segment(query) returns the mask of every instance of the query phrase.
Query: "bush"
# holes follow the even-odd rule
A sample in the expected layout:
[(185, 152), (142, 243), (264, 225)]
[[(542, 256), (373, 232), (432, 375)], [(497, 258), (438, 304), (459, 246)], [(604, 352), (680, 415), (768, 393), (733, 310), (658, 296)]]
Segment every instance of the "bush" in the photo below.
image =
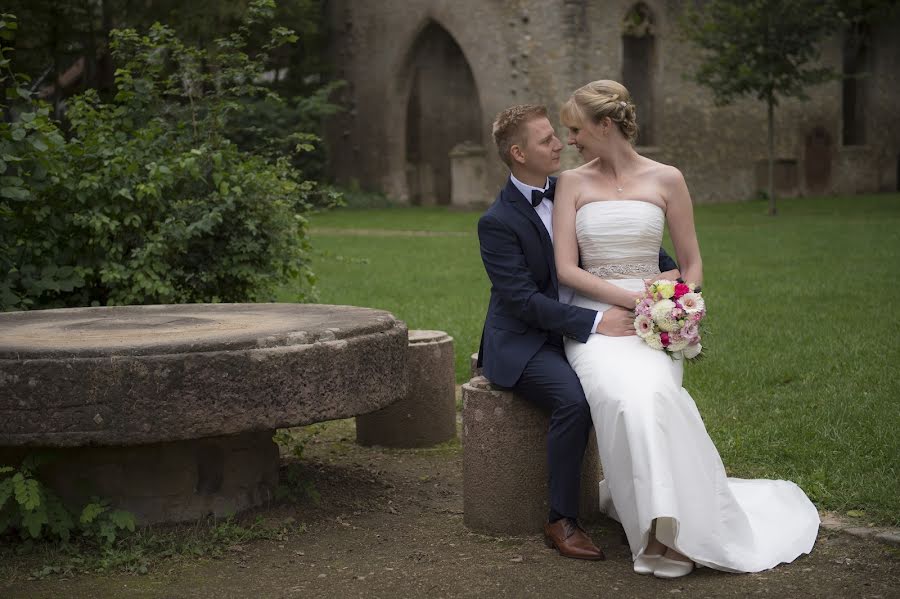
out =
[[(303, 178), (287, 156), (272, 157), (263, 152), (241, 149), (228, 136), (229, 126), (246, 105), (261, 99), (278, 102), (279, 98), (259, 84), (268, 52), (297, 39), (290, 30), (274, 27), (262, 52), (252, 56), (245, 53), (248, 36), (273, 17), (273, 0), (254, 0), (239, 31), (218, 40), (213, 51), (186, 46), (170, 28), (156, 23), (144, 36), (131, 29), (112, 32), (111, 51), (116, 64), (116, 95), (106, 103), (92, 89), (67, 101), (68, 137), (51, 117), (49, 107), (31, 97), (22, 76), (13, 75), (10, 47), (2, 47), (0, 84), (20, 105), (4, 107), (10, 117), (0, 125), (0, 310), (122, 304), (265, 301), (273, 299), (276, 286), (290, 278), (302, 281), (301, 299), (314, 280), (308, 266), (307, 217), (313, 195), (319, 205), (334, 201), (334, 194), (321, 194), (315, 182)], [(17, 24), (11, 14), (0, 17), (0, 39), (12, 40)], [(307, 134), (296, 141), (295, 151), (308, 151), (317, 139)]]
[(10, 530), (17, 531), (22, 539), (44, 539), (68, 542), (73, 531), (78, 531), (83, 537), (93, 538), (106, 545), (112, 544), (122, 530), (135, 531), (134, 515), (125, 511), (111, 509), (108, 502), (95, 497), (79, 510), (72, 512), (60, 499), (37, 478), (36, 474), (41, 465), (52, 459), (50, 454), (29, 454), (18, 467), (0, 465), (0, 535)]

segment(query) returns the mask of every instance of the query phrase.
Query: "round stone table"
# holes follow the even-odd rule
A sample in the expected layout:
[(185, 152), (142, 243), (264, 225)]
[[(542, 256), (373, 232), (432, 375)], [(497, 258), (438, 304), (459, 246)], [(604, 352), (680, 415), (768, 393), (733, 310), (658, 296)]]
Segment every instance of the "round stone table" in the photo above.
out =
[(0, 464), (16, 464), (26, 453), (52, 448), (57, 457), (41, 469), (40, 476), (66, 500), (81, 505), (94, 494), (108, 499), (117, 507), (131, 511), (140, 523), (187, 521), (212, 514), (220, 516), (261, 504), (272, 497), (277, 483), (278, 451), (271, 439), (274, 429), (355, 416), (383, 408), (406, 395), (407, 328), (388, 312), (349, 306), (286, 304), (195, 304), (64, 309), (0, 314)]

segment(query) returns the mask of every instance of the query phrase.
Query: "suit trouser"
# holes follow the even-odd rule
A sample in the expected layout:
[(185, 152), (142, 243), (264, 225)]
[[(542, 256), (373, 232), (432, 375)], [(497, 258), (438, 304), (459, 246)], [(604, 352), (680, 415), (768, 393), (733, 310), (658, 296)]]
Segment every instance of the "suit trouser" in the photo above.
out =
[(513, 388), (514, 392), (550, 413), (550, 423), (547, 436), (547, 459), (549, 476), (550, 520), (562, 517), (577, 518), (580, 495), (581, 467), (592, 424), (590, 410), (578, 377), (569, 364), (562, 348), (546, 342), (527, 364), (521, 376)]

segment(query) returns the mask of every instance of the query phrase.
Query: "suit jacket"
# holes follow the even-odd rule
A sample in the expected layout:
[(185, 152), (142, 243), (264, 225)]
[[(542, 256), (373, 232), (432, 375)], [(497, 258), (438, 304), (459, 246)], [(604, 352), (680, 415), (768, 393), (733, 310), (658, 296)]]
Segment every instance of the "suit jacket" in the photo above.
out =
[[(509, 179), (492, 206), (483, 214), (478, 223), (478, 232), (482, 259), (492, 286), (478, 357), (478, 364), (492, 383), (511, 388), (520, 377), (527, 363), (545, 343), (561, 345), (563, 335), (586, 343), (592, 331), (597, 311), (558, 302), (559, 287), (552, 242), (544, 225), (530, 203)], [(669, 270), (677, 266), (662, 249), (660, 255), (660, 270)]]

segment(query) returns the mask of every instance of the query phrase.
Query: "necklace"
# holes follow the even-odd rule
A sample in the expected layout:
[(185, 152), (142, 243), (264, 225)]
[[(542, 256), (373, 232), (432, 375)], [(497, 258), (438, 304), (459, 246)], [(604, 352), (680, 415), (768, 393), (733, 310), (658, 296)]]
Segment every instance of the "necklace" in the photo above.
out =
[(623, 188), (620, 186), (616, 186), (616, 191), (619, 193), (623, 193)]

